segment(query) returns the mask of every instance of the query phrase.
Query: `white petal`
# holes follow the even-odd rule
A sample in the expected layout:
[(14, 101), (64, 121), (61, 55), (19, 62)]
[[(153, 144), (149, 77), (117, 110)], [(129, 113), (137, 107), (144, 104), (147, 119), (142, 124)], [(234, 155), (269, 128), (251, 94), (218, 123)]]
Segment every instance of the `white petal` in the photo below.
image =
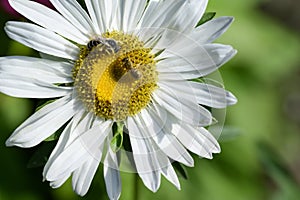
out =
[[(182, 95), (179, 90), (171, 88), (163, 84), (163, 82), (160, 82), (159, 85), (160, 88), (156, 90), (153, 94), (154, 99), (158, 104), (169, 112), (175, 117), (180, 120), (187, 123), (192, 124), (199, 126), (206, 126), (212, 124), (212, 117), (210, 112), (202, 107), (198, 105), (197, 101), (195, 96), (191, 95), (187, 96)], [(173, 83), (176, 84), (176, 82)]]
[[(220, 148), (219, 144), (214, 136), (206, 129), (202, 127), (198, 128), (200, 129), (195, 129), (198, 130), (201, 134), (201, 136), (203, 136), (207, 142), (207, 144), (209, 144), (211, 148), (211, 152), (214, 153), (219, 153), (221, 152), (221, 148)], [(194, 128), (196, 127), (192, 127), (190, 128)]]
[(183, 9), (182, 14), (185, 13), (190, 13), (190, 15), (189, 16), (185, 16), (185, 19), (188, 21), (183, 20), (183, 25), (184, 23), (184, 22), (190, 25), (187, 25), (187, 28), (191, 26), (193, 29), (197, 24), (198, 22), (202, 17), (205, 12), (208, 2), (208, 0), (202, 0), (200, 3), (199, 0), (189, 0), (191, 1), (186, 1), (185, 7)]
[(36, 58), (21, 56), (12, 56), (8, 57), (0, 57), (0, 74), (8, 74), (34, 79), (42, 82), (53, 83), (69, 83), (73, 82), (71, 75), (72, 75), (72, 71), (73, 65), (67, 62), (57, 62), (44, 59)]
[(182, 36), (183, 32), (189, 32), (195, 27), (197, 23), (200, 19), (204, 12), (207, 4), (207, 0), (203, 0), (201, 1), (197, 0), (181, 1), (165, 0), (167, 1), (150, 1), (148, 6), (143, 17), (139, 26), (137, 26), (141, 29), (137, 33), (143, 41), (147, 41), (147, 46), (149, 42), (148, 40), (151, 38), (150, 47), (159, 49), (163, 49), (167, 48), (170, 44), (174, 43), (178, 39), (179, 41)]
[(54, 102), (47, 105), (38, 111), (30, 117), (14, 131), (10, 138), (6, 141), (6, 145), (10, 146), (14, 145), (22, 147), (30, 147), (34, 146), (38, 144), (44, 140), (56, 131), (70, 119), (74, 114), (74, 101), (71, 96), (67, 96)]
[[(76, 0), (69, 0), (65, 1), (55, 0), (50, 0), (51, 2), (58, 11), (71, 23), (86, 36), (87, 39), (96, 34), (95, 30), (94, 29), (93, 24), (90, 18), (86, 12)], [(87, 42), (87, 40), (84, 41)]]
[(169, 157), (172, 159), (192, 167), (194, 164), (193, 159), (186, 150), (171, 133), (171, 127), (172, 121), (170, 120), (163, 122), (156, 113), (151, 111), (149, 115), (146, 110), (143, 110), (143, 118), (149, 123), (145, 130), (148, 130), (149, 133), (151, 133), (151, 137), (155, 142), (160, 149)]
[(49, 186), (55, 189), (61, 187), (67, 180), (71, 175), (70, 173), (66, 174), (63, 174), (65, 175), (61, 178), (54, 181), (51, 181), (49, 185), (51, 185)]
[(80, 167), (88, 160), (92, 158), (99, 159), (99, 156), (102, 151), (100, 148), (104, 141), (111, 127), (112, 122), (108, 121), (104, 122), (104, 123), (96, 125), (84, 133), (82, 133), (76, 138), (74, 142), (64, 149), (62, 153), (58, 155), (58, 156), (51, 164), (46, 174), (46, 179), (51, 181), (56, 179), (60, 177), (67, 172), (71, 172)]
[(57, 61), (62, 62), (66, 62), (66, 59), (62, 58), (47, 54), (42, 52), (38, 52), (41, 58), (48, 60)]
[(105, 158), (104, 163), (103, 169), (105, 182), (106, 186), (107, 193), (110, 199), (111, 200), (118, 200), (121, 194), (121, 179), (119, 170), (119, 166), (118, 159), (115, 152), (114, 154), (110, 148), (109, 149)]
[(9, 0), (10, 5), (18, 12), (30, 20), (45, 28), (55, 32), (77, 43), (82, 44), (86, 44), (88, 40), (87, 36), (83, 34), (75, 27), (63, 17), (53, 10), (43, 5), (33, 1), (23, 0)]
[[(157, 127), (157, 125), (154, 125), (153, 120), (149, 119), (149, 113), (144, 110), (140, 113), (141, 114), (136, 116), (136, 118), (139, 118), (136, 123), (143, 123), (137, 126), (141, 127), (140, 128), (142, 134), (143, 133), (144, 138), (142, 139), (146, 142), (144, 143), (151, 144), (148, 149), (152, 149), (150, 155), (148, 155), (154, 157), (151, 159), (156, 161), (152, 163), (157, 163), (156, 169), (157, 167), (161, 173), (172, 183), (179, 189), (180, 189), (180, 184), (177, 176), (171, 164), (169, 159), (162, 149), (161, 151), (161, 149), (156, 145), (158, 144), (153, 143), (151, 138), (161, 131), (165, 127)], [(163, 122), (165, 118), (161, 118)], [(156, 118), (159, 116), (155, 116)], [(133, 134), (135, 133), (131, 133), (131, 135)], [(136, 137), (140, 137), (142, 136), (138, 136)], [(159, 185), (156, 186), (159, 187)]]
[(145, 47), (150, 48), (152, 49), (152, 53), (155, 54), (163, 49), (166, 49), (176, 41), (182, 34), (179, 32), (175, 30), (158, 27), (144, 27), (142, 28), (137, 29), (134, 31), (134, 35), (138, 36), (140, 40), (144, 42)]
[(119, 30), (122, 30), (126, 32), (134, 30), (136, 28), (137, 24), (140, 19), (142, 15), (144, 10), (147, 3), (147, 0), (125, 0), (127, 1), (122, 0), (118, 0), (119, 8), (119, 18), (118, 20), (120, 24)]
[[(72, 124), (73, 122), (73, 118), (70, 123), (66, 126), (64, 130), (61, 134), (58, 141), (47, 162), (44, 167), (43, 172), (43, 179), (46, 180), (46, 175), (48, 171), (49, 167), (53, 161), (55, 157), (57, 157), (62, 151), (65, 147), (70, 137)], [(71, 174), (71, 172), (67, 172), (69, 173), (65, 173), (64, 175), (57, 179), (50, 182), (50, 186), (56, 188), (61, 186), (68, 178)]]
[(233, 21), (234, 18), (232, 17), (220, 17), (209, 21), (198, 27), (193, 31), (189, 35), (190, 38), (200, 44), (207, 44), (212, 42), (221, 36), (229, 27)]
[[(43, 173), (44, 180), (46, 180), (46, 175), (48, 172), (49, 168), (52, 164), (55, 159), (60, 155), (63, 150), (67, 147), (77, 138), (78, 134), (74, 133), (73, 131), (76, 126), (83, 126), (87, 127), (83, 130), (88, 130), (88, 128), (91, 124), (91, 119), (90, 115), (86, 115), (86, 111), (82, 110), (78, 110), (80, 111), (75, 115), (71, 121), (66, 127), (59, 138), (59, 139), (46, 164), (44, 168)], [(54, 188), (57, 188), (61, 186), (71, 175), (72, 171), (67, 171), (63, 173), (58, 177), (50, 181), (50, 186)], [(80, 122), (80, 125), (77, 124)]]
[(195, 92), (197, 99), (200, 104), (215, 108), (224, 108), (230, 105), (233, 105), (237, 103), (237, 99), (233, 94), (228, 91), (227, 91), (222, 88), (218, 87), (208, 84), (192, 82), (191, 84)]
[[(97, 149), (96, 151), (93, 151), (92, 156), (88, 156), (88, 160), (80, 167), (73, 172), (72, 181), (72, 185), (75, 192), (81, 196), (83, 196), (87, 193), (90, 186), (92, 182), (94, 175), (95, 175), (102, 157), (103, 148), (103, 144), (101, 144)], [(80, 123), (77, 127), (72, 127), (73, 131), (76, 128), (78, 131), (73, 132), (73, 138), (75, 134), (76, 135), (79, 135), (87, 130), (92, 126), (92, 127), (100, 125), (98, 120), (95, 120), (92, 124), (89, 122), (93, 122), (93, 118), (92, 114), (87, 114), (87, 115)], [(74, 124), (78, 123), (77, 120), (80, 120), (74, 117)], [(74, 142), (68, 142), (70, 143), (65, 145), (68, 146), (72, 144)], [(100, 120), (100, 123), (102, 123), (102, 120)], [(76, 139), (75, 137), (73, 141)]]
[(171, 29), (177, 30), (180, 32), (186, 32), (192, 29), (196, 26), (198, 22), (201, 18), (205, 11), (207, 6), (208, 0), (200, 0), (202, 1), (196, 0), (186, 0), (185, 2), (180, 9), (173, 18), (175, 18), (175, 21), (170, 24), (169, 27)]
[(160, 168), (156, 156), (156, 151), (153, 147), (152, 141), (147, 136), (143, 135), (143, 133), (147, 127), (142, 127), (142, 122), (137, 118), (131, 118), (131, 117), (127, 119), (128, 124), (128, 128), (130, 136), (130, 140), (133, 152), (133, 155), (135, 163), (136, 169), (144, 184), (147, 188), (156, 193), (160, 185)]
[(165, 166), (160, 170), (165, 177), (169, 181), (176, 187), (180, 190), (180, 183), (178, 179), (177, 175), (168, 157), (167, 156), (159, 155), (161, 156), (157, 156), (159, 162), (161, 166)]
[(18, 97), (23, 98), (54, 98), (64, 96), (69, 94), (72, 93), (73, 89), (72, 87), (60, 87), (46, 82), (42, 82), (31, 78), (26, 77), (18, 76), (14, 74), (5, 73), (1, 73), (0, 76), (0, 92), (4, 93), (10, 96)]
[(152, 27), (156, 27), (167, 28), (177, 19), (173, 16), (176, 16), (176, 14), (184, 4), (186, 0), (176, 0), (178, 1), (170, 0), (160, 1), (154, 0), (150, 0), (148, 5), (143, 16), (143, 17), (140, 22), (140, 26), (141, 28), (148, 27), (146, 28)]
[(62, 37), (48, 30), (38, 26), (30, 23), (18, 22), (13, 22), (11, 21), (6, 23), (5, 30), (9, 37), (29, 47), (41, 52), (51, 55), (59, 57), (73, 60), (77, 60), (79, 52), (79, 48), (75, 45), (68, 41)]
[(161, 54), (157, 59), (161, 60), (157, 65), (157, 69), (160, 73), (160, 77), (165, 80), (182, 80), (182, 78), (187, 79), (202, 77), (211, 73), (227, 62), (229, 60), (236, 54), (236, 50), (234, 50), (231, 46), (227, 45), (215, 44), (209, 44), (200, 46), (196, 43), (191, 41), (193, 43), (186, 43), (185, 46), (173, 46), (168, 49)]
[(138, 23), (137, 29), (134, 34), (138, 36), (141, 40), (145, 42), (145, 46), (153, 49), (154, 53), (156, 53), (157, 49), (161, 50), (166, 48), (173, 43), (183, 30), (178, 30), (181, 28), (175, 26), (176, 20), (177, 20), (176, 15), (180, 9), (185, 3), (185, 0), (177, 0), (179, 1), (167, 0), (163, 1), (151, 0), (148, 5), (139, 24)]
[[(87, 127), (83, 130), (87, 131), (91, 125), (92, 121), (90, 117), (90, 115), (87, 115), (85, 110), (81, 109), (77, 109), (76, 108), (77, 112), (71, 121), (66, 127), (60, 136), (58, 141), (47, 162), (45, 166), (43, 172), (43, 176), (45, 180), (46, 178), (46, 173), (47, 175), (49, 169), (53, 162), (63, 151), (67, 147), (71, 144), (72, 144), (74, 140), (78, 137), (79, 131), (74, 132), (74, 129), (80, 126), (81, 127)], [(64, 173), (71, 175), (71, 172), (66, 172), (68, 173)], [(80, 132), (84, 132), (85, 131), (80, 131)], [(60, 179), (62, 178), (57, 178)]]
[(170, 81), (168, 82), (166, 81), (162, 83), (166, 85), (169, 87), (175, 89), (173, 90), (178, 90), (182, 95), (188, 98), (196, 98), (198, 103), (204, 105), (215, 108), (224, 108), (237, 102), (237, 100), (234, 96), (234, 95), (227, 91), (222, 88), (214, 86), (209, 84), (194, 82), (190, 81), (186, 83), (184, 82), (176, 82), (176, 84), (173, 84), (175, 83)]
[(212, 153), (215, 153), (220, 152), (220, 148), (218, 143), (216, 139), (208, 132), (208, 133), (203, 134), (203, 129), (197, 129), (185, 124), (180, 125), (178, 124), (174, 124), (173, 127), (172, 132), (180, 141), (184, 146), (192, 152), (202, 157), (208, 158), (211, 159), (212, 157)]
[(83, 196), (87, 193), (90, 186), (98, 168), (101, 158), (98, 158), (96, 159), (92, 157), (78, 169), (74, 171), (72, 178), (72, 183), (73, 189), (78, 195)]
[(94, 28), (99, 35), (106, 31), (113, 28), (118, 28), (116, 27), (112, 27), (112, 23), (115, 16), (116, 16), (117, 4), (115, 1), (109, 0), (103, 0), (99, 1), (91, 0), (85, 0), (86, 5), (94, 25)]

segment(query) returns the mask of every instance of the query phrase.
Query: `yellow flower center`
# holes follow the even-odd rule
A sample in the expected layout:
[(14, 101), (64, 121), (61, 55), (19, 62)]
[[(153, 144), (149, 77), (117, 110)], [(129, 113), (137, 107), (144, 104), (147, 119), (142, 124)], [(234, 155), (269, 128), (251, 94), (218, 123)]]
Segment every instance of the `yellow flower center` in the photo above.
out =
[(91, 41), (85, 46), (81, 48), (81, 52), (73, 70), (74, 85), (77, 91), (79, 97), (89, 111), (93, 112), (98, 116), (108, 119), (119, 120), (123, 120), (138, 113), (142, 109), (146, 107), (151, 102), (151, 94), (157, 87), (157, 80), (158, 75), (156, 69), (156, 63), (150, 49), (144, 47), (144, 43), (140, 41), (136, 36), (114, 31), (105, 33), (100, 37)]

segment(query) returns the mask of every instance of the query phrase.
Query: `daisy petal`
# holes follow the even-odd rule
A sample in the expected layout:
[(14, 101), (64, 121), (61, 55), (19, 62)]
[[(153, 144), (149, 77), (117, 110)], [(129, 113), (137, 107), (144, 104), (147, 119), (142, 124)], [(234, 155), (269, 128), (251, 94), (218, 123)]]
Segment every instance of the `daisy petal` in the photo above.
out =
[(93, 22), (95, 31), (100, 35), (104, 32), (105, 32), (109, 29), (118, 28), (116, 27), (112, 27), (113, 20), (116, 14), (117, 7), (114, 2), (116, 1), (108, 0), (103, 0), (99, 1), (91, 0), (85, 0), (86, 5), (90, 15)]
[(161, 54), (157, 59), (161, 60), (157, 65), (157, 69), (160, 73), (160, 77), (165, 80), (176, 80), (189, 79), (201, 77), (205, 76), (215, 71), (233, 57), (236, 53), (235, 49), (228, 45), (214, 44), (210, 44), (199, 46), (196, 42), (184, 44), (186, 46), (180, 45), (174, 47), (174, 46)]
[(1, 73), (0, 76), (0, 92), (1, 92), (10, 96), (22, 98), (54, 98), (64, 96), (69, 94), (72, 93), (73, 89), (72, 87), (61, 87), (50, 84), (46, 82), (42, 82), (31, 78), (19, 76), (17, 76), (14, 74), (5, 73)]
[(237, 101), (236, 97), (231, 93), (227, 91), (222, 88), (218, 87), (208, 84), (189, 81), (190, 82), (176, 82), (176, 84), (173, 83), (175, 82), (170, 82), (164, 81), (166, 82), (162, 82), (162, 83), (175, 90), (177, 90), (184, 96), (188, 98), (196, 98), (197, 102), (200, 104), (215, 108), (224, 108), (230, 105), (234, 105)]
[[(6, 146), (14, 146), (12, 145), (28, 148), (26, 147), (31, 147), (37, 145), (51, 135), (56, 131), (70, 119), (74, 114), (74, 101), (70, 95), (69, 95), (45, 106), (39, 110), (25, 121), (25, 122), (18, 127), (6, 142)], [(55, 124), (55, 126), (52, 125)]]
[(104, 174), (106, 187), (107, 193), (110, 199), (111, 200), (118, 200), (121, 194), (121, 179), (119, 173), (119, 171), (115, 169), (107, 167), (104, 166)]
[(162, 169), (161, 167), (161, 172), (164, 176), (169, 181), (179, 190), (180, 190), (180, 183), (176, 173), (168, 157), (163, 155), (159, 155), (161, 156), (156, 156), (158, 157), (158, 161), (162, 167), (162, 163), (164, 167)]
[[(49, 167), (54, 159), (55, 156), (56, 158), (58, 154), (64, 149), (66, 144), (69, 139), (71, 134), (71, 130), (72, 124), (74, 120), (72, 119), (70, 123), (66, 126), (64, 130), (60, 136), (58, 141), (47, 162), (43, 170), (43, 179), (46, 180), (46, 174), (48, 170)], [(57, 188), (61, 186), (71, 175), (71, 172), (66, 172), (68, 173), (65, 173), (59, 178), (55, 180), (50, 181), (50, 186), (53, 188)]]
[[(72, 144), (74, 140), (78, 137), (80, 133), (82, 133), (86, 131), (90, 128), (92, 121), (90, 115), (87, 115), (85, 110), (76, 109), (76, 113), (72, 119), (70, 123), (68, 123), (68, 124), (60, 136), (58, 141), (47, 162), (45, 166), (43, 172), (43, 176), (45, 180), (46, 178), (46, 174), (47, 174), (50, 167), (54, 161), (63, 151), (67, 147), (71, 144)], [(68, 174), (71, 175), (71, 171), (64, 174)], [(75, 131), (74, 132), (75, 128), (80, 130), (79, 131)], [(51, 181), (56, 182), (56, 178)], [(61, 176), (60, 178), (57, 179), (61, 179)]]
[(110, 199), (111, 200), (118, 200), (121, 194), (121, 179), (119, 170), (119, 167), (118, 160), (115, 152), (114, 154), (110, 148), (109, 148), (108, 152), (105, 158), (103, 170), (106, 187), (107, 192)]
[(141, 19), (139, 27), (144, 28), (156, 27), (157, 28), (169, 28), (169, 26), (177, 19), (173, 17), (177, 15), (176, 14), (184, 4), (186, 0), (176, 0), (178, 1), (170, 0), (160, 1), (154, 0), (150, 0), (142, 19)]
[[(202, 157), (209, 158), (207, 159), (212, 159), (212, 153), (215, 153), (220, 152), (220, 148), (218, 143), (216, 139), (211, 136), (209, 132), (204, 134), (202, 134), (203, 130), (198, 130), (188, 125), (184, 125), (174, 124), (172, 128), (172, 132), (180, 141), (184, 146), (192, 152)], [(207, 135), (209, 134), (210, 136)]]
[[(100, 124), (96, 125), (90, 129), (86, 132), (79, 135), (74, 141), (74, 142), (64, 149), (62, 153), (58, 155), (58, 156), (51, 164), (46, 174), (46, 179), (51, 181), (56, 179), (60, 177), (67, 172), (71, 172), (83, 165), (86, 161), (93, 158), (98, 159), (98, 155), (100, 155), (99, 151), (103, 151), (100, 148), (104, 141), (110, 129), (111, 125), (111, 121), (107, 121)], [(100, 130), (102, 134), (98, 134)], [(75, 155), (74, 152), (78, 152)]]
[(55, 189), (61, 187), (67, 180), (71, 175), (70, 173), (66, 174), (63, 174), (65, 175), (61, 178), (54, 181), (51, 181), (49, 185), (51, 185), (49, 186)]
[(205, 11), (208, 1), (209, 0), (200, 0), (202, 1), (196, 0), (187, 0), (189, 1), (185, 1), (185, 2), (179, 11), (178, 11), (176, 16), (173, 17), (177, 20), (175, 20), (170, 28), (174, 30), (174, 26), (179, 32), (184, 32), (188, 31), (192, 29), (196, 26), (198, 22), (201, 18)]
[[(221, 151), (220, 145), (219, 144), (214, 136), (206, 129), (202, 127), (200, 127), (199, 130), (201, 137), (203, 136), (207, 142), (207, 143), (211, 148), (211, 152), (214, 153), (220, 153)], [(198, 129), (195, 129), (195, 127), (188, 126), (193, 130), (193, 128), (196, 132)]]
[(18, 12), (30, 20), (47, 29), (51, 31), (53, 31), (77, 43), (82, 44), (86, 44), (88, 40), (87, 36), (81, 33), (79, 30), (63, 17), (53, 10), (43, 5), (33, 1), (25, 0), (9, 0), (10, 5)]
[(142, 15), (146, 5), (147, 4), (147, 0), (125, 0), (127, 1), (122, 0), (118, 0), (119, 8), (119, 13), (120, 11), (118, 22), (119, 20), (120, 25), (119, 29), (125, 31), (125, 32), (132, 31), (136, 26)]
[(137, 30), (135, 30), (135, 34), (143, 41), (144, 41), (146, 46), (153, 49), (155, 51), (163, 49), (167, 47), (174, 42), (175, 39), (179, 36), (182, 31), (180, 27), (176, 27), (175, 23), (177, 19), (175, 16), (183, 5), (185, 4), (186, 0), (180, 0), (176, 1), (170, 0), (163, 1), (151, 0), (148, 4), (142, 18), (137, 26)]
[(145, 130), (140, 129), (143, 125), (139, 118), (133, 118), (129, 117), (127, 121), (128, 122), (128, 126), (130, 137), (131, 146), (132, 146), (134, 160), (137, 171), (143, 182), (146, 187), (155, 193), (157, 191), (160, 185), (160, 176), (159, 172), (160, 170), (156, 156), (156, 151), (153, 147), (151, 140), (141, 133)]
[[(159, 83), (160, 88), (154, 92), (153, 96), (155, 100), (160, 106), (164, 108), (169, 112), (175, 117), (180, 120), (185, 122), (191, 124), (198, 126), (206, 126), (212, 124), (212, 117), (210, 112), (197, 104), (196, 96), (190, 95), (187, 97), (180, 94), (180, 92), (163, 84), (163, 82)], [(176, 81), (172, 83), (177, 85)]]
[[(90, 128), (91, 125), (93, 120), (92, 119), (90, 115), (86, 115), (86, 112), (83, 110), (79, 110), (79, 112), (75, 115), (71, 121), (66, 127), (59, 138), (59, 139), (46, 164), (43, 171), (43, 176), (46, 181), (47, 174), (50, 167), (54, 161), (63, 151), (67, 147), (77, 138), (79, 134), (78, 132), (84, 133), (82, 132), (84, 132)], [(82, 179), (85, 179), (86, 176), (81, 176), (79, 177), (77, 172), (83, 169), (83, 174), (85, 171), (87, 163), (86, 163), (78, 169), (73, 173), (72, 183), (73, 181), (73, 186), (77, 185), (76, 186), (76, 191), (78, 194), (82, 194), (86, 188), (84, 186), (80, 188), (82, 181), (83, 183)], [(57, 188), (61, 186), (71, 175), (72, 171), (65, 171), (59, 176), (54, 179), (50, 180), (50, 186), (54, 188)], [(77, 131), (73, 132), (75, 128), (81, 130)], [(93, 161), (94, 158), (89, 159)], [(88, 175), (90, 173), (88, 173), (84, 175)], [(80, 131), (84, 129), (85, 131)], [(76, 173), (76, 175), (73, 174)]]
[[(150, 2), (141, 21), (142, 22), (138, 25), (139, 29), (136, 34), (145, 41), (147, 45), (155, 49), (164, 49), (176, 41), (181, 36), (183, 32), (188, 32), (195, 27), (198, 21), (203, 14), (207, 5), (208, 0), (203, 0), (199, 2), (199, 0), (180, 1), (165, 0), (167, 1), (150, 1)], [(152, 39), (149, 41), (150, 37)]]
[(55, 61), (65, 62), (67, 60), (63, 58), (62, 58), (47, 54), (42, 52), (38, 52), (41, 58), (43, 59)]
[[(139, 129), (142, 131), (139, 133), (143, 134), (143, 139), (147, 145), (148, 143), (149, 145), (148, 149), (151, 149), (151, 153), (150, 156), (153, 155), (150, 159), (156, 161), (151, 163), (156, 163), (157, 161), (157, 166), (152, 169), (152, 170), (159, 169), (160, 172), (172, 183), (179, 189), (180, 189), (180, 184), (177, 176), (171, 164), (169, 159), (165, 153), (154, 143), (153, 143), (152, 139), (152, 135), (156, 135), (157, 132), (161, 131), (163, 127), (153, 127), (153, 123), (149, 120), (148, 119), (149, 115), (146, 111), (142, 111), (140, 116), (135, 117), (137, 118), (138, 117), (137, 123), (143, 123), (138, 126), (142, 127), (143, 126), (145, 128)], [(139, 136), (133, 135), (139, 138), (141, 137), (141, 135)], [(159, 187), (159, 182), (157, 182), (157, 187)], [(131, 133), (131, 135), (133, 134), (135, 133)], [(166, 118), (161, 118), (164, 119)]]
[(209, 84), (202, 83), (190, 82), (191, 86), (193, 89), (197, 98), (198, 103), (211, 107), (216, 108), (224, 108), (228, 106), (233, 105), (237, 103), (237, 99), (231, 92), (227, 91), (222, 88), (214, 86)]
[(72, 178), (72, 183), (73, 189), (78, 195), (83, 196), (87, 193), (90, 186), (92, 182), (94, 175), (95, 175), (99, 165), (101, 158), (102, 157), (98, 157), (98, 160), (92, 157), (78, 169), (74, 171)]
[(11, 21), (6, 23), (5, 30), (9, 37), (29, 47), (41, 52), (51, 55), (59, 57), (73, 60), (77, 60), (79, 51), (79, 48), (75, 45), (68, 41), (62, 37), (48, 30), (33, 24), (21, 22), (13, 22)]
[(159, 115), (154, 112), (152, 112), (148, 113), (148, 112), (144, 110), (140, 113), (143, 115), (143, 120), (148, 122), (147, 128), (144, 129), (148, 132), (148, 136), (152, 138), (160, 149), (169, 157), (172, 159), (182, 163), (188, 166), (192, 167), (194, 164), (193, 158), (190, 155), (186, 150), (170, 132), (171, 124), (170, 120), (164, 122), (160, 120)]
[(212, 42), (221, 36), (229, 27), (233, 21), (235, 19), (232, 17), (219, 17), (219, 18), (211, 20), (196, 28), (194, 32), (193, 30), (190, 35), (189, 33), (189, 37), (193, 40), (194, 40), (199, 44), (207, 44)]
[(81, 31), (84, 35), (88, 38), (92, 35), (96, 34), (94, 30), (93, 24), (90, 18), (86, 12), (76, 0), (61, 1), (57, 0), (50, 0), (51, 2), (58, 11), (71, 23)]
[(44, 59), (36, 58), (21, 56), (11, 56), (9, 57), (0, 57), (0, 66), (1, 74), (9, 74), (26, 78), (34, 79), (41, 82), (46, 82), (50, 84), (59, 83), (70, 83), (74, 81), (71, 76), (72, 72), (73, 65), (67, 62), (57, 62)]

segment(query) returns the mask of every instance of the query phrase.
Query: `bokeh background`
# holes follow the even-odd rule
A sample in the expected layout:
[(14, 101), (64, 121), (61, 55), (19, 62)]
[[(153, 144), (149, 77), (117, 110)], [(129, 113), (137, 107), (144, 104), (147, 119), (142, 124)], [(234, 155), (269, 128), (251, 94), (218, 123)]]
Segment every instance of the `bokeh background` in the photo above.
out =
[[(239, 52), (236, 57), (220, 70), (226, 87), (236, 95), (239, 100), (238, 104), (227, 109), (226, 125), (223, 133), (220, 138), (222, 152), (210, 160), (195, 158), (195, 167), (187, 169), (189, 179), (180, 178), (182, 190), (178, 191), (169, 183), (163, 179), (161, 187), (155, 195), (145, 188), (140, 181), (138, 185), (139, 191), (139, 200), (158, 199), (168, 199), (179, 200), (183, 199), (216, 200), (251, 200), (255, 199), (288, 200), (300, 199), (300, 48), (300, 0), (224, 0), (210, 0), (207, 11), (216, 11), (218, 16), (235, 16), (235, 21), (231, 27), (217, 42), (233, 45)], [(33, 100), (13, 98), (0, 93), (0, 200), (78, 200), (82, 199), (93, 200), (107, 199), (101, 168), (95, 178), (89, 193), (83, 198), (79, 197), (73, 193), (70, 182), (55, 190), (50, 188), (47, 182), (42, 182), (42, 165), (45, 158), (35, 151), (46, 151), (56, 143), (44, 143), (35, 148), (28, 149), (12, 148), (5, 147), (5, 141), (16, 127), (29, 116), (33, 113), (37, 102)], [(9, 20), (25, 20), (21, 17), (5, 11), (4, 0), (0, 2), (0, 56), (13, 55), (19, 55), (38, 56), (37, 53), (9, 39), (3, 29), (5, 22)], [(134, 183), (135, 175), (122, 173), (123, 186), (121, 199), (126, 200), (133, 199), (135, 185)]]

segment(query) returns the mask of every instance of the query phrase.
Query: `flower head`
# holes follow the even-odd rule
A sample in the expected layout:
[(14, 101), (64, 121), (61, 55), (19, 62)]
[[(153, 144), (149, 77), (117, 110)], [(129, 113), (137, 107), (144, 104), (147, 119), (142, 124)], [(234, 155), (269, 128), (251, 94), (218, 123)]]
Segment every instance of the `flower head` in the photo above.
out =
[[(37, 145), (52, 135), (65, 125), (56, 146), (44, 168), (43, 175), (53, 188), (60, 187), (71, 175), (74, 191), (85, 196), (103, 156), (104, 176), (109, 199), (118, 199), (121, 193), (120, 164), (124, 157), (132, 155), (131, 166), (139, 175), (146, 187), (155, 192), (159, 187), (162, 174), (179, 189), (180, 184), (171, 162), (176, 161), (188, 166), (193, 166), (193, 160), (188, 150), (202, 157), (212, 158), (212, 153), (220, 153), (220, 147), (216, 139), (204, 128), (212, 124), (213, 118), (207, 107), (222, 108), (236, 103), (236, 98), (229, 92), (222, 88), (199, 81), (203, 77), (213, 72), (235, 55), (236, 51), (230, 46), (211, 43), (225, 31), (233, 20), (231, 17), (221, 17), (196, 26), (206, 10), (207, 0), (101, 0), (86, 0), (87, 13), (76, 0), (50, 0), (57, 12), (38, 3), (26, 0), (9, 0), (11, 7), (34, 23), (22, 22), (7, 22), (5, 29), (9, 37), (40, 52), (42, 58), (37, 58), (17, 56), (0, 58), (0, 91), (15, 97), (49, 99), (51, 101), (35, 113), (16, 129), (6, 143), (9, 146), (31, 147)], [(129, 148), (125, 148), (125, 143), (129, 144)]]

